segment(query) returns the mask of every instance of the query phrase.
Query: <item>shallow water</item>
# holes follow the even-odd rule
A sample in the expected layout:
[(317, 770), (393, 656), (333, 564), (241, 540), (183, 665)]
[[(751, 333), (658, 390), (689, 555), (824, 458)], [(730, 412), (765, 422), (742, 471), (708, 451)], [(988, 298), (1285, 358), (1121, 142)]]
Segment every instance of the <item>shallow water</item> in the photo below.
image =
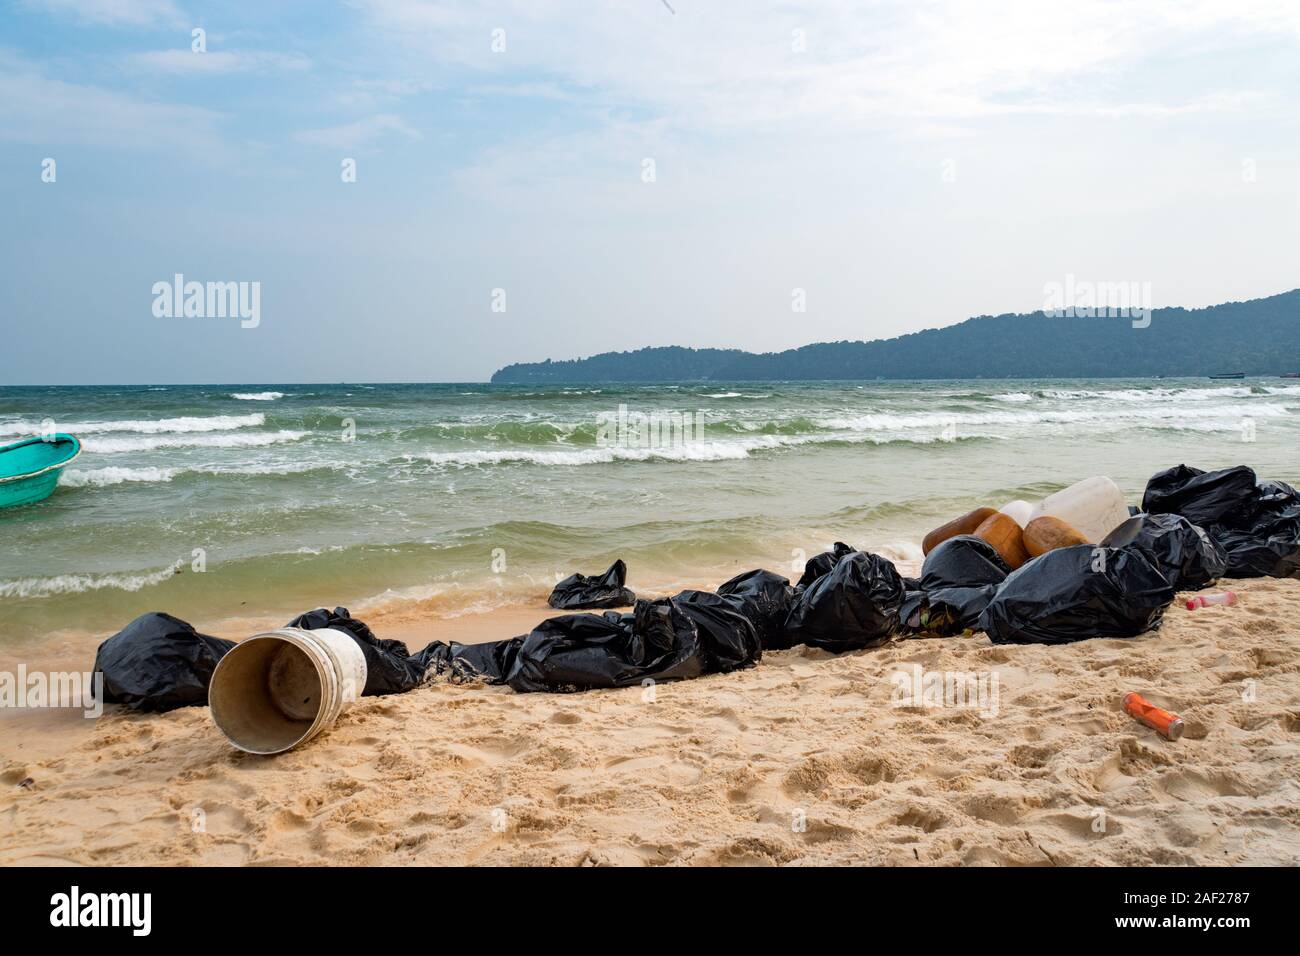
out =
[[(572, 570), (600, 571), (616, 556), (629, 561), (631, 586), (651, 589), (714, 583), (757, 564), (786, 572), (801, 567), (802, 557), (839, 539), (901, 558), (919, 558), (918, 541), (929, 527), (979, 504), (1040, 497), (1091, 474), (1109, 474), (1137, 502), (1151, 473), (1181, 461), (1207, 468), (1249, 463), (1263, 476), (1300, 481), (1300, 381), (1110, 380), (823, 383), (721, 383), (635, 386), (337, 385), (0, 388), (0, 442), (53, 428), (79, 435), (85, 449), (47, 502), (0, 513), (0, 640), (24, 640), (63, 627), (111, 633), (140, 612), (163, 609), (196, 622), (253, 612), (289, 615), (318, 604), (350, 604), (355, 612), (382, 602), (417, 600), (436, 612), (459, 613), (534, 598)], [(698, 435), (665, 428), (655, 436), (617, 435), (619, 406), (632, 413), (702, 417)]]

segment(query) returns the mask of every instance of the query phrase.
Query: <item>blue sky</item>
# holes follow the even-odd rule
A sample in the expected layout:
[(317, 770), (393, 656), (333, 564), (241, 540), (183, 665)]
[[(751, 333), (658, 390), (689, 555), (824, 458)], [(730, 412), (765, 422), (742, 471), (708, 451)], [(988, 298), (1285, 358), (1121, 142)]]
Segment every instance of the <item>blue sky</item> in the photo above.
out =
[[(823, 340), (875, 338), (959, 321), (971, 315), (1042, 308), (1044, 284), (1065, 279), (1150, 282), (1155, 305), (1197, 306), (1300, 287), (1300, 5), (1288, 0), (1217, 2), (765, 2), (628, 0), (606, 3), (388, 0), (200, 4), (177, 0), (0, 0), (0, 313), (5, 317), (0, 383), (482, 380), (502, 364), (667, 344), (775, 350)], [(261, 325), (243, 330), (235, 319), (155, 318), (151, 286), (179, 272), (191, 280), (261, 282)], [(356, 160), (357, 182), (341, 182), (343, 159)], [(206, 53), (191, 50), (193, 29), (206, 30)], [(805, 290), (807, 312), (791, 311), (793, 289)], [(493, 289), (505, 289), (506, 312), (491, 311)], [(56, 160), (56, 182), (41, 181), (44, 159)], [(655, 182), (643, 181), (644, 160), (654, 159)]]

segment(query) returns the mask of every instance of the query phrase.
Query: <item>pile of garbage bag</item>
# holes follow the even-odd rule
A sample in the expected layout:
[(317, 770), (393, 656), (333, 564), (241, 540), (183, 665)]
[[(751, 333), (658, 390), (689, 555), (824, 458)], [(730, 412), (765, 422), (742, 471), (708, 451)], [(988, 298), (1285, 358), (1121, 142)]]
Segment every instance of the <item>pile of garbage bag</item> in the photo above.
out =
[(1207, 532), (1180, 515), (1138, 513), (1113, 530), (1101, 543), (1106, 547), (1139, 549), (1162, 572), (1175, 591), (1200, 590), (1224, 575), (1228, 561), (1225, 551)]
[[(578, 614), (562, 615), (542, 621), (526, 635), (485, 645), (437, 644), (430, 648), (432, 673), (456, 680), (476, 679), (507, 685), (519, 692), (549, 691), (554, 692), (633, 686), (646, 682), (676, 680), (751, 666), (761, 658), (762, 647), (757, 627), (735, 604), (736, 599), (699, 591), (685, 591), (672, 597), (637, 601), (631, 613)], [(747, 594), (742, 596), (751, 612), (761, 615), (765, 610)]]
[(549, 607), (562, 610), (599, 609), (631, 606), (636, 600), (634, 593), (625, 587), (627, 568), (624, 560), (618, 559), (603, 574), (590, 576), (576, 573), (562, 580), (556, 585), (548, 599)]
[(903, 631), (909, 633), (926, 632), (948, 637), (978, 627), (981, 614), (1011, 570), (994, 547), (980, 537), (961, 535), (945, 540), (926, 555), (921, 576), (908, 591), (901, 614)]
[[(1181, 464), (1151, 477), (1140, 510), (1127, 506), (1114, 483), (1103, 477), (1086, 479), (1035, 504), (1013, 500), (998, 510), (982, 507), (930, 532), (919, 578), (903, 578), (889, 559), (840, 543), (808, 560), (797, 583), (763, 568), (739, 574), (713, 591), (688, 590), (656, 600), (638, 600), (625, 585), (627, 567), (618, 559), (602, 576), (573, 575), (558, 584), (547, 603), (561, 609), (632, 607), (630, 611), (566, 614), (542, 621), (525, 635), (483, 644), (432, 643), (414, 654), (401, 641), (381, 640), (344, 608), (312, 610), (289, 621), (290, 628), (334, 628), (350, 635), (365, 655), (368, 673), (363, 695), (399, 694), (437, 678), (502, 684), (522, 692), (624, 687), (752, 667), (766, 651), (805, 645), (838, 653), (878, 646), (897, 634), (951, 635), (983, 629), (994, 643), (1066, 643), (1096, 637), (1131, 637), (1158, 627), (1176, 591), (1202, 589), (1221, 576), (1300, 577), (1300, 493), (1282, 481), (1262, 481), (1245, 465), (1209, 472)], [(205, 704), (213, 670), (234, 643), (198, 633), (192, 626), (165, 613), (143, 614), (99, 647), (94, 669), (104, 674), (104, 700), (144, 711)]]
[(1131, 637), (1157, 627), (1174, 596), (1174, 587), (1140, 549), (1078, 545), (1049, 551), (1008, 575), (984, 610), (979, 623), (994, 644), (1027, 643), (1062, 644), (1097, 637)]
[(1153, 514), (1178, 514), (1204, 529), (1226, 553), (1228, 577), (1300, 577), (1300, 495), (1288, 483), (1272, 480), (1259, 481), (1251, 468), (1242, 466), (1208, 472), (1182, 464), (1156, 474), (1149, 481), (1143, 497), (1143, 510)]

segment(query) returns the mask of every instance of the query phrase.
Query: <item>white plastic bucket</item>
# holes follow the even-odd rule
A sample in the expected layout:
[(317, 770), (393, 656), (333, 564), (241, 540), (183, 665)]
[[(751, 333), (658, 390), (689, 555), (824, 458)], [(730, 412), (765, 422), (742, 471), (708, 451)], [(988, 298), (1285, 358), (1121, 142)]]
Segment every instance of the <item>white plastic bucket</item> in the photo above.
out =
[(331, 728), (346, 706), (361, 696), (368, 675), (364, 653), (351, 636), (335, 629), (309, 630), (289, 627), (252, 636), (236, 645), (218, 663), (209, 686), (209, 704), (214, 722), (236, 748), (254, 754), (274, 754), (284, 752)]
[(1023, 500), (1018, 499), (1007, 503), (1000, 508), (1000, 512), (1007, 515), (1017, 522), (1023, 529), (1027, 524), (1034, 510), (1034, 506)]
[(1099, 543), (1116, 527), (1128, 519), (1129, 513), (1126, 500), (1117, 485), (1106, 476), (1095, 476), (1081, 481), (1046, 498), (1035, 508), (1033, 516), (1050, 515), (1060, 519), (1075, 528), (1090, 542)]

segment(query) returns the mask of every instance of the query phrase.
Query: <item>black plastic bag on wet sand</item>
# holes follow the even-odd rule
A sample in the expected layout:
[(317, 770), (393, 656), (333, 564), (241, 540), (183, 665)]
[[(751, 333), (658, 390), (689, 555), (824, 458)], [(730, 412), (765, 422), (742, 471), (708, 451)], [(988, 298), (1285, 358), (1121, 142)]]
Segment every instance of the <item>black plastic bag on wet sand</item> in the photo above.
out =
[(634, 593), (624, 586), (627, 570), (625, 562), (620, 559), (614, 562), (607, 571), (597, 577), (575, 573), (557, 584), (548, 599), (549, 607), (562, 610), (597, 609), (632, 606), (636, 599)]
[(139, 712), (163, 712), (182, 707), (205, 705), (212, 674), (221, 658), (234, 646), (234, 642), (198, 633), (190, 624), (166, 613), (152, 612), (140, 616), (98, 647), (93, 669), (103, 675), (103, 702), (121, 704)]
[(875, 554), (850, 550), (842, 555), (830, 570), (817, 577), (807, 587), (799, 588), (785, 624), (785, 638), (791, 645), (804, 644), (839, 653), (878, 645), (888, 640), (899, 626), (899, 611), (904, 598), (903, 583), (894, 565), (887, 559)]
[(1133, 637), (1158, 626), (1175, 592), (1163, 573), (1139, 550), (1078, 545), (1052, 550), (1028, 562), (1008, 576), (982, 614), (979, 625), (995, 644), (1028, 643), (1061, 644), (1098, 637)]

